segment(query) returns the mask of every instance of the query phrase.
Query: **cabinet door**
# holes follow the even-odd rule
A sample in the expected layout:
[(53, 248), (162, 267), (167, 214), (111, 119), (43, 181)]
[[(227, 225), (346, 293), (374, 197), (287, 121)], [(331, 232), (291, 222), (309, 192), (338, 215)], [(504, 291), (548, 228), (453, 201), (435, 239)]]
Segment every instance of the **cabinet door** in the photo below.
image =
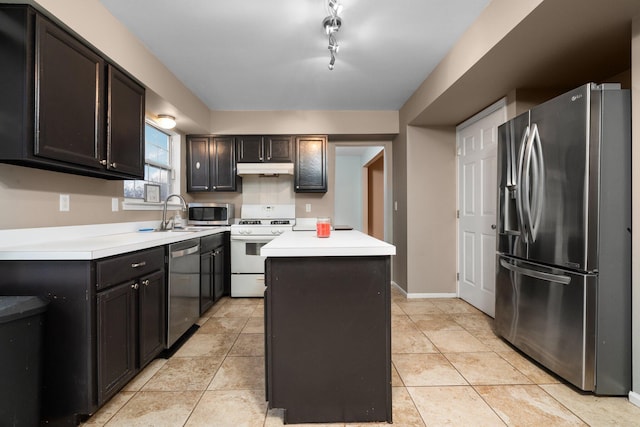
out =
[(133, 377), (136, 371), (135, 360), (136, 332), (136, 295), (134, 287), (136, 281), (129, 281), (103, 292), (97, 294), (97, 351), (98, 361), (97, 365), (98, 397), (98, 404), (101, 405), (113, 395)]
[(212, 170), (212, 188), (216, 191), (236, 191), (236, 183), (237, 179), (236, 170), (235, 145), (235, 138), (231, 137), (213, 137), (213, 149), (211, 154)]
[(224, 293), (225, 283), (225, 250), (224, 245), (219, 245), (221, 246), (216, 247), (213, 253), (213, 293), (214, 301), (216, 301), (222, 297)]
[(106, 168), (120, 175), (127, 177), (140, 179), (144, 179), (144, 150), (145, 144), (144, 135), (145, 89), (119, 70), (109, 64), (108, 69), (108, 88), (107, 143)]
[(201, 254), (200, 269), (200, 315), (207, 311), (213, 304), (214, 300), (213, 287), (213, 262), (211, 250)]
[(165, 275), (164, 271), (159, 271), (155, 273), (144, 277), (139, 280), (138, 297), (139, 351), (139, 368), (141, 369), (157, 356), (164, 348), (165, 331), (166, 327), (165, 314)]
[(269, 136), (264, 138), (265, 161), (270, 162), (293, 162), (293, 149), (292, 138), (289, 136)]
[(318, 137), (295, 137), (296, 145), (295, 180), (295, 192), (327, 192), (327, 186), (326, 157), (327, 142), (327, 138), (323, 136)]
[(36, 19), (36, 70), (35, 117), (36, 123), (34, 149), (34, 155), (98, 169), (105, 169), (100, 163), (104, 158), (104, 107), (103, 103), (104, 91), (104, 62), (101, 57), (64, 31), (38, 15)]
[(209, 191), (211, 183), (210, 168), (210, 139), (207, 137), (189, 137), (187, 141), (187, 192)]
[(237, 154), (237, 161), (241, 163), (250, 163), (263, 162), (265, 153), (264, 154), (263, 139), (261, 136), (240, 136), (236, 138)]

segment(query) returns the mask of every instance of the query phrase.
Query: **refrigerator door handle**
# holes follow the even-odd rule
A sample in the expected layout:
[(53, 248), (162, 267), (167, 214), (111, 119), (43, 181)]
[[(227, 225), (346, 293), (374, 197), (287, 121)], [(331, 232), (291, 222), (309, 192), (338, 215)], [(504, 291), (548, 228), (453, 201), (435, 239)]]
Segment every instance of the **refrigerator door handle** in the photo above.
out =
[(531, 153), (533, 181), (532, 196), (530, 206), (530, 216), (533, 210), (532, 215), (529, 219), (531, 238), (533, 243), (536, 239), (543, 212), (544, 191), (545, 181), (545, 169), (540, 137), (537, 124), (533, 124), (531, 131)]
[(515, 265), (514, 265), (503, 259), (500, 259), (500, 264), (505, 268), (516, 273), (522, 274), (530, 277), (560, 284), (567, 285), (571, 282), (571, 278), (568, 276), (553, 274), (529, 269)]
[[(531, 232), (532, 217), (531, 212), (531, 177), (532, 145), (532, 134), (530, 131), (529, 133), (524, 152), (522, 172), (523, 175), (522, 180), (522, 212), (527, 238), (527, 243), (533, 243)], [(534, 183), (536, 177), (534, 175)], [(534, 174), (536, 170), (534, 167)]]
[(525, 162), (525, 152), (528, 144), (530, 133), (530, 128), (527, 126), (521, 141), (518, 159), (517, 171), (516, 194), (516, 211), (521, 235), (523, 238), (525, 243), (528, 243), (528, 235), (524, 215), (524, 197), (526, 197), (526, 192), (523, 192), (523, 187), (525, 183), (526, 175), (524, 170), (523, 170)]

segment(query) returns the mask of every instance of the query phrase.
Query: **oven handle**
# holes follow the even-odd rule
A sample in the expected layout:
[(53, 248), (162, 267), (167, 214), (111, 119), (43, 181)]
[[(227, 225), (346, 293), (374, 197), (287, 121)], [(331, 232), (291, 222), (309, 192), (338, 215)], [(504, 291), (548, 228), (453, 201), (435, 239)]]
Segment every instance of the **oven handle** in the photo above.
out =
[(233, 241), (256, 242), (262, 242), (267, 243), (274, 239), (277, 236), (258, 236), (234, 235), (236, 236), (231, 236), (230, 240)]

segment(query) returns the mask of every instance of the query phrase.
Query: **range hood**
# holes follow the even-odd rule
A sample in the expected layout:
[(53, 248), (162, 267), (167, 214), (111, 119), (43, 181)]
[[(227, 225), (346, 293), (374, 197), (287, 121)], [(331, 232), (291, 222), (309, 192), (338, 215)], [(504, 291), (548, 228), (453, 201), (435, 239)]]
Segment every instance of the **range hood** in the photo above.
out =
[(261, 175), (266, 176), (289, 175), (293, 175), (294, 171), (294, 163), (237, 163), (237, 175)]

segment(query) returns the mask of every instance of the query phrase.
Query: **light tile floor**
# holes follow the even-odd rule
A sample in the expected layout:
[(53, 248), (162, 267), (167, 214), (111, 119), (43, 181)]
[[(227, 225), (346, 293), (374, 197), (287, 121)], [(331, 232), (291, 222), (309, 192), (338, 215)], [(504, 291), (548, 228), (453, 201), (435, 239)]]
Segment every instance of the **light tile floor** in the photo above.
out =
[[(407, 300), (397, 289), (392, 290), (392, 352), (393, 418), (395, 426), (563, 426), (567, 425), (616, 426), (640, 426), (640, 409), (621, 397), (599, 397), (579, 393), (496, 337), (492, 330), (493, 320), (460, 299)], [(282, 426), (282, 410), (268, 410), (264, 397), (264, 359), (263, 300), (223, 298), (199, 320), (201, 328), (169, 359), (156, 359), (84, 425), (89, 426), (189, 426)], [(365, 426), (384, 426), (388, 424), (373, 423)]]

